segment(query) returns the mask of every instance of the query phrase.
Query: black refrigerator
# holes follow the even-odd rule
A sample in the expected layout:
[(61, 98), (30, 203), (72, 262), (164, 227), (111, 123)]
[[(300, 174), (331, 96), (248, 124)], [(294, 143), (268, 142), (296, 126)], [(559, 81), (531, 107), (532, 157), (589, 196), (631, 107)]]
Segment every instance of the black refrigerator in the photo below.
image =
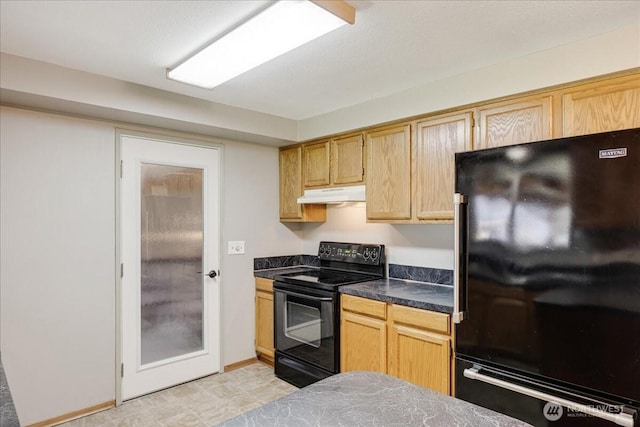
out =
[(640, 425), (640, 128), (459, 153), (455, 157), (456, 182), (455, 209), (455, 300), (454, 307), (456, 367), (455, 397), (510, 415), (539, 427)]

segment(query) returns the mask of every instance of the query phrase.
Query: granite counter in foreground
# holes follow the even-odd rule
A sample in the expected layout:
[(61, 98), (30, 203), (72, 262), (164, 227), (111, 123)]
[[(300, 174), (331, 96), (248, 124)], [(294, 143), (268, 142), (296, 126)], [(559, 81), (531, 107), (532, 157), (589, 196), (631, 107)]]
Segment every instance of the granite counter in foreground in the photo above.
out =
[(521, 421), (458, 399), (452, 398), (383, 374), (357, 371), (335, 375), (313, 384), (275, 401), (247, 412), (220, 424), (219, 427), (260, 426), (298, 427), (303, 426), (328, 427), (347, 426), (351, 427), (422, 426), (517, 427), (530, 425)]
[(0, 427), (19, 427), (20, 425), (9, 388), (3, 365), (0, 359)]

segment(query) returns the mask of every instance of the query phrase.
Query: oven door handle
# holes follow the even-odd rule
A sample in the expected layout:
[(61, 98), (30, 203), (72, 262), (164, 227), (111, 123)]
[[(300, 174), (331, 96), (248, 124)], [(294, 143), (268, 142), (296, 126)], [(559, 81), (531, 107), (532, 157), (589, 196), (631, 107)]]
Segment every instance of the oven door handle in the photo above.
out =
[(319, 297), (311, 295), (303, 294), (284, 290), (275, 288), (277, 289), (274, 289), (275, 292), (280, 292), (284, 294), (312, 300), (319, 301), (331, 301), (334, 299), (331, 297)]

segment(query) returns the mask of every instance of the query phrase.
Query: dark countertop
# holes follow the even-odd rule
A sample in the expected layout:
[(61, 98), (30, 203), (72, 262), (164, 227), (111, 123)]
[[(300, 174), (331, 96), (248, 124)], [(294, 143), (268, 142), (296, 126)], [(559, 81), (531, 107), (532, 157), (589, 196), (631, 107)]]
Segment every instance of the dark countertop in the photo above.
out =
[(408, 306), (433, 311), (452, 314), (453, 310), (453, 286), (388, 278), (376, 280), (349, 285), (340, 287), (340, 293)]
[(7, 380), (1, 360), (0, 361), (0, 426), (5, 427), (19, 427), (20, 425), (9, 388)]
[(530, 425), (521, 421), (479, 406), (435, 392), (383, 374), (359, 371), (335, 375), (313, 384), (275, 401), (249, 411), (218, 425), (226, 427), (264, 426), (297, 427), (304, 426), (327, 427), (346, 426), (353, 427), (422, 426), (517, 427)]
[[(385, 278), (339, 287), (340, 293), (351, 295), (433, 311), (447, 313), (453, 313), (453, 286), (408, 280), (389, 278)], [(254, 276), (273, 280), (277, 275), (287, 273), (297, 273), (308, 269), (317, 267), (304, 265), (296, 266), (254, 270)]]

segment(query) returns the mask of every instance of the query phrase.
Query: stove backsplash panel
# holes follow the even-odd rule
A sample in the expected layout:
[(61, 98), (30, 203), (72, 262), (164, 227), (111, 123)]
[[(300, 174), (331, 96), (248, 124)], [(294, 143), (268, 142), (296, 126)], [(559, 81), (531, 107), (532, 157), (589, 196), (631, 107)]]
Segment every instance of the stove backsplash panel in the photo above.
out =
[(270, 257), (254, 258), (254, 270), (261, 270), (274, 268), (293, 267), (302, 265), (319, 267), (320, 263), (318, 256), (312, 255), (291, 255), (289, 256), (276, 256)]
[(411, 266), (394, 264), (389, 264), (389, 277), (406, 280), (411, 280), (453, 286), (453, 270), (424, 267)]
[[(390, 278), (419, 281), (440, 284), (449, 286), (453, 286), (453, 270), (393, 264), (388, 264), (388, 274)], [(301, 266), (309, 266), (320, 267), (320, 262), (318, 256), (312, 255), (291, 255), (287, 256), (279, 256), (254, 258), (254, 270), (261, 270), (277, 268)]]

